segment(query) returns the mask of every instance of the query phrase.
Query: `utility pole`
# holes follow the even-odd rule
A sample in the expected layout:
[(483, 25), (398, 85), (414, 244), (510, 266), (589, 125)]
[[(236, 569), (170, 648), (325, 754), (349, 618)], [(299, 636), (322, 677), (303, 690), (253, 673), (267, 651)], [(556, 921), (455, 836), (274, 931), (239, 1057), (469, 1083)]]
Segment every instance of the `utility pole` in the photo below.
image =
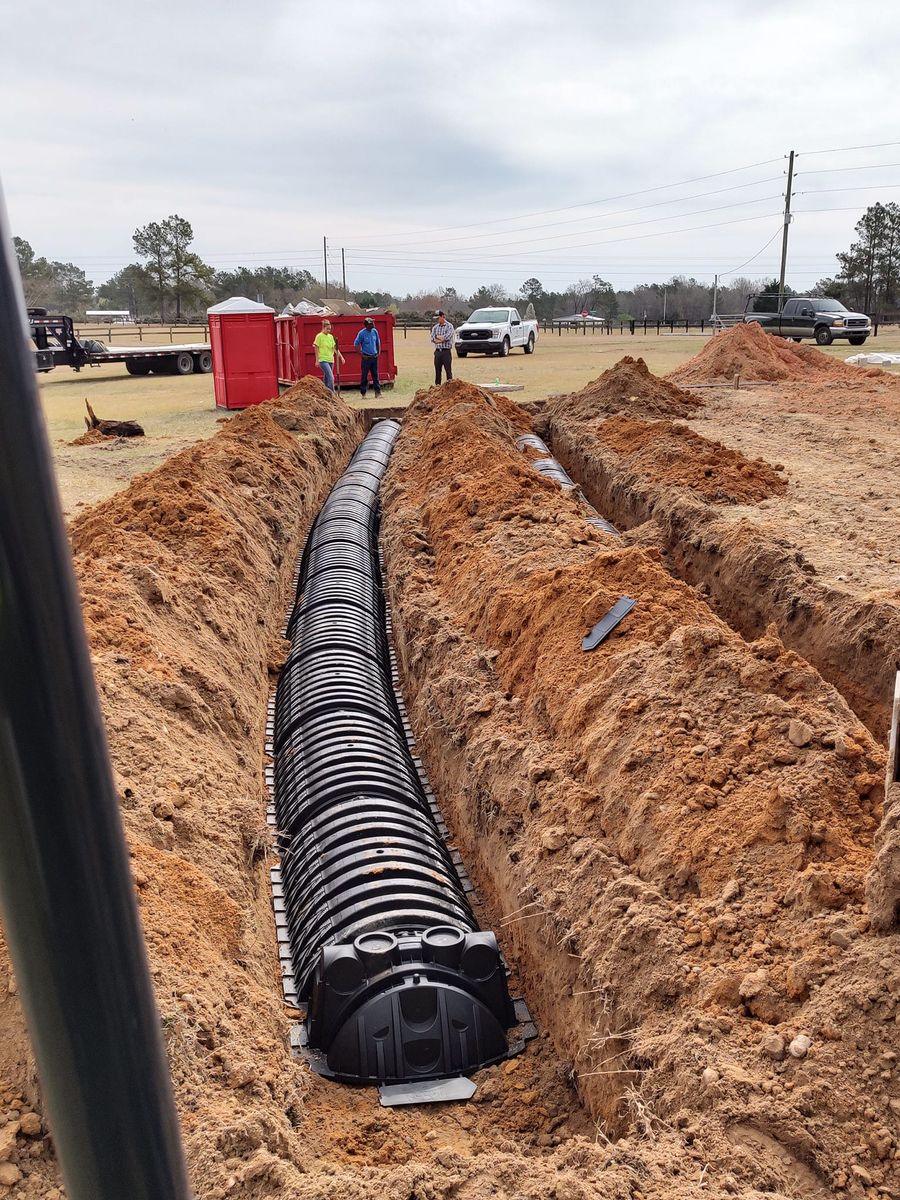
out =
[(718, 274), (714, 274), (714, 286), (712, 310), (712, 318), (714, 322), (717, 317), (717, 300), (718, 278)]
[(346, 302), (347, 298), (346, 267), (345, 262), (345, 251), (342, 246), (341, 253), (342, 274), (343, 292), (343, 298)]
[(666, 320), (667, 302), (667, 289), (664, 288), (663, 307), (663, 312), (662, 321), (664, 324)]
[(328, 296), (328, 273), (327, 250), (327, 237), (323, 235), (323, 253), (324, 275), (325, 298)]
[(789, 226), (792, 219), (791, 208), (792, 187), (795, 153), (792, 149), (789, 155), (789, 161), (786, 193), (785, 198), (784, 224), (778, 298), (778, 311), (782, 311), (784, 300), (784, 292)]

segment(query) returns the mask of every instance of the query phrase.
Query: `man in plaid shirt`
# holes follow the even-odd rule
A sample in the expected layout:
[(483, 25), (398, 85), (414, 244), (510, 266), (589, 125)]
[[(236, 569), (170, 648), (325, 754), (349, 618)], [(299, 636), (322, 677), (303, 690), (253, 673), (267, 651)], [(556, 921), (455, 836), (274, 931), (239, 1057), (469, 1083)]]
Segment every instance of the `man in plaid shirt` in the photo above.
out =
[(435, 386), (440, 385), (442, 381), (441, 375), (443, 370), (446, 374), (447, 381), (452, 380), (452, 350), (454, 342), (455, 332), (453, 325), (446, 318), (443, 310), (439, 310), (437, 323), (431, 329), (431, 341), (434, 346)]

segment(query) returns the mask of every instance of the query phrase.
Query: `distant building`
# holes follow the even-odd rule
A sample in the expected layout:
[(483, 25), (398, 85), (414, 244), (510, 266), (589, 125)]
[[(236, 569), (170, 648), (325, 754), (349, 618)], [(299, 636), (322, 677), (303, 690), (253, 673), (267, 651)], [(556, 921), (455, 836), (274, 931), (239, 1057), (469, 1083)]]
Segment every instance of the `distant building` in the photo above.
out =
[(133, 318), (129, 310), (86, 310), (86, 320), (88, 323), (105, 324), (129, 324), (133, 323)]

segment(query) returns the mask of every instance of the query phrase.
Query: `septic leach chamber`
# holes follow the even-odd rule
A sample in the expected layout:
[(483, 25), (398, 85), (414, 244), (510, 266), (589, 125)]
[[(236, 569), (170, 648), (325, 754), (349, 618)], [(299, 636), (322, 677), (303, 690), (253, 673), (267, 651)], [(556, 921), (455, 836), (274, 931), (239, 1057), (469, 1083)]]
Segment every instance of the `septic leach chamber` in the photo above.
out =
[(273, 732), (275, 810), (281, 839), (281, 875), (294, 978), (299, 999), (307, 1004), (306, 1041), (320, 1072), (349, 1082), (389, 1084), (457, 1077), (508, 1056), (506, 1030), (516, 1022), (504, 965), (494, 934), (480, 930), (430, 807), (407, 742), (393, 687), (377, 542), (379, 485), (400, 425), (389, 420), (375, 425), (324, 503), (311, 530), (302, 557), (295, 605), (286, 629), (291, 648), (276, 691)]

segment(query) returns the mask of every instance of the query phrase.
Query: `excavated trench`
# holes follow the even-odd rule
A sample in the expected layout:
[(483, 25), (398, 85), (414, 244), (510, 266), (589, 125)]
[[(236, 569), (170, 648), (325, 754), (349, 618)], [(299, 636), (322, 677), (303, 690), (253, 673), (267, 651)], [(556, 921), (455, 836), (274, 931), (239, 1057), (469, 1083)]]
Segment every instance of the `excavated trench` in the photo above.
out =
[[(672, 1160), (698, 1146), (714, 1177), (794, 1195), (826, 1195), (870, 1178), (895, 1187), (894, 1138), (853, 1151), (872, 1102), (867, 1087), (850, 1086), (837, 1102), (827, 1080), (850, 1078), (857, 1053), (875, 1062), (886, 1046), (884, 1019), (893, 1020), (900, 979), (868, 925), (863, 894), (881, 807), (882, 752), (833, 688), (771, 633), (748, 645), (663, 566), (658, 550), (630, 545), (588, 523), (583, 504), (533, 468), (514, 443), (529, 428), (514, 405), (458, 382), (419, 396), (406, 418), (385, 485), (383, 535), (399, 662), (417, 742), (469, 867), (490, 905), (501, 912), (536, 1020), (572, 1062), (580, 1096), (607, 1137), (669, 1130), (681, 1143)], [(625, 594), (637, 605), (594, 654), (581, 650), (582, 636)], [(873, 1112), (885, 1112), (892, 1086), (888, 1079)], [(815, 1062), (807, 1061), (806, 1036), (815, 1042)]]
[[(541, 1032), (519, 1057), (476, 1073), (477, 1093), (466, 1105), (380, 1109), (374, 1089), (343, 1086), (314, 1074), (288, 1051), (287, 1026), (298, 1014), (281, 1003), (261, 763), (267, 692), (292, 650), (278, 635), (301, 541), (362, 436), (360, 421), (314, 383), (230, 421), (216, 437), (184, 453), (79, 519), (73, 531), (76, 560), (193, 1184), (200, 1199), (476, 1200), (486, 1195), (527, 1200), (695, 1200), (696, 1195), (794, 1198), (899, 1193), (895, 1131), (900, 975), (892, 939), (872, 935), (863, 895), (878, 818), (883, 755), (834, 690), (771, 634), (748, 645), (663, 567), (658, 549), (632, 545), (586, 520), (585, 507), (536, 470), (514, 443), (529, 427), (516, 406), (459, 382), (420, 395), (405, 417), (382, 487), (381, 540), (399, 679), (416, 745), (479, 898), (472, 905), (479, 927), (493, 930)], [(5, 957), (0, 953), (0, 1094), (18, 1110), (41, 1103)], [(24, 1200), (37, 1200), (59, 1183), (49, 1144), (36, 1152), (20, 1129), (10, 1152)], [(637, 604), (595, 651), (583, 652), (580, 639), (625, 594)]]
[(774, 623), (783, 642), (813, 664), (840, 692), (877, 738), (884, 740), (888, 729), (894, 666), (900, 652), (900, 607), (892, 596), (856, 593), (819, 577), (810, 559), (816, 548), (802, 549), (784, 537), (767, 533), (754, 519), (736, 517), (730, 506), (747, 506), (784, 491), (785, 484), (767, 464), (746, 458), (681, 426), (614, 415), (602, 422), (574, 413), (563, 398), (550, 407), (540, 422), (551, 448), (592, 504), (639, 543), (659, 546), (672, 573), (703, 592), (713, 610), (749, 640), (758, 638)]

